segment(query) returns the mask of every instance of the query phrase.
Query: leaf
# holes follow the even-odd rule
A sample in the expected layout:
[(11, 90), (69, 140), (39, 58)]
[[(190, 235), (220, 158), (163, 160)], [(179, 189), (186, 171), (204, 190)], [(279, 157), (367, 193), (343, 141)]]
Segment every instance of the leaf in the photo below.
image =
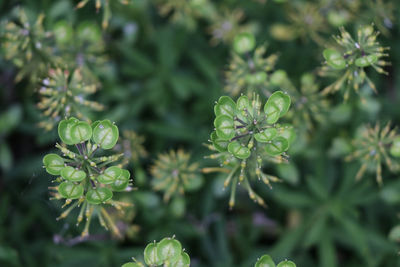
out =
[(43, 159), (43, 163), (48, 173), (54, 175), (59, 175), (61, 171), (65, 166), (64, 167), (64, 162), (63, 158), (56, 154), (47, 154)]
[(251, 152), (249, 148), (241, 144), (237, 141), (235, 141), (228, 144), (228, 151), (231, 153), (236, 157), (240, 159), (244, 159), (248, 158), (251, 154)]
[(234, 124), (234, 122), (232, 118), (226, 115), (220, 115), (219, 117), (218, 115), (214, 121), (214, 125), (216, 128), (216, 133), (218, 137), (222, 140), (228, 140), (232, 139), (235, 135)]
[(265, 143), (272, 140), (277, 134), (277, 130), (274, 128), (268, 128), (260, 132), (255, 134), (254, 136), (257, 141), (263, 143)]
[(344, 69), (346, 66), (346, 62), (342, 55), (337, 51), (333, 49), (326, 49), (323, 51), (323, 55), (325, 59), (327, 62), (327, 64), (335, 69)]
[(86, 196), (86, 200), (91, 204), (95, 204), (97, 205), (105, 202), (111, 199), (113, 195), (112, 191), (110, 189), (102, 187), (102, 188), (91, 189), (87, 192)]
[(60, 173), (62, 177), (66, 180), (73, 182), (79, 182), (85, 179), (86, 178), (86, 174), (84, 171), (80, 170), (78, 170), (70, 166), (67, 166), (63, 168)]
[(236, 109), (236, 105), (232, 99), (230, 97), (226, 96), (221, 96), (223, 97), (220, 97), (217, 103), (214, 107), (214, 112), (216, 116), (217, 117), (221, 115), (225, 115), (230, 117), (233, 119), (234, 115), (235, 117)]
[(82, 185), (73, 183), (74, 182), (62, 182), (58, 187), (58, 191), (62, 197), (69, 199), (76, 199), (80, 198), (83, 194), (84, 193), (84, 189)]
[(93, 131), (93, 138), (94, 142), (98, 144), (102, 149), (110, 149), (114, 147), (118, 140), (119, 134), (118, 128), (108, 120), (103, 120), (97, 124)]
[(110, 166), (112, 167), (108, 167), (104, 172), (105, 173), (100, 174), (97, 178), (98, 181), (103, 184), (112, 184), (122, 173), (122, 169), (116, 166)]

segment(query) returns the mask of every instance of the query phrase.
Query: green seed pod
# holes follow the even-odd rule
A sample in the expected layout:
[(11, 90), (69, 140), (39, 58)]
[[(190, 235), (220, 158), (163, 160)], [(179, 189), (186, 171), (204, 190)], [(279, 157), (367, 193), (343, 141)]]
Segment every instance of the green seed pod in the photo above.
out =
[(112, 190), (115, 191), (124, 191), (129, 184), (130, 177), (130, 173), (128, 170), (122, 169), (122, 171), (121, 175), (117, 177), (113, 183), (111, 185)]
[(63, 178), (71, 182), (79, 182), (85, 179), (86, 178), (86, 174), (84, 171), (80, 170), (78, 170), (70, 166), (67, 166), (62, 169), (60, 173), (62, 177)]
[(152, 243), (147, 245), (144, 251), (144, 259), (146, 264), (152, 266), (157, 266), (162, 264), (162, 260), (159, 259), (157, 251), (157, 245), (156, 243)]
[(296, 264), (294, 262), (285, 260), (285, 261), (280, 262), (277, 266), (278, 267), (296, 267)]
[(269, 124), (273, 124), (277, 122), (280, 116), (280, 111), (278, 106), (274, 103), (269, 103), (267, 102), (264, 107), (264, 111), (267, 116), (266, 122)]
[(79, 143), (79, 140), (78, 140), (71, 135), (71, 130), (74, 125), (79, 122), (79, 120), (73, 117), (72, 117), (67, 120), (61, 120), (58, 126), (58, 133), (60, 138), (62, 142), (68, 145), (73, 145)]
[(89, 22), (83, 22), (81, 23), (80, 23), (77, 29), (77, 39), (93, 43), (100, 43), (101, 41), (101, 32), (100, 28), (96, 24)]
[(214, 107), (214, 112), (216, 116), (217, 117), (221, 115), (225, 115), (230, 117), (233, 118), (236, 112), (236, 105), (233, 100), (229, 97), (227, 96), (224, 96), (220, 97), (217, 103)]
[(268, 105), (274, 104), (278, 107), (279, 111), (279, 117), (281, 117), (285, 115), (289, 109), (291, 102), (290, 96), (286, 94), (281, 91), (276, 91), (278, 92), (273, 93), (268, 99), (266, 104), (265, 105), (264, 110), (268, 109)]
[(129, 262), (124, 264), (120, 267), (143, 267), (143, 266), (137, 263), (131, 262)]
[(86, 200), (91, 204), (95, 204), (97, 205), (107, 201), (111, 199), (113, 195), (112, 191), (110, 189), (102, 187), (102, 188), (91, 189), (87, 192), (86, 196)]
[(109, 149), (113, 148), (118, 140), (119, 132), (117, 126), (113, 125), (109, 120), (103, 120), (97, 124), (93, 131), (93, 138), (94, 142), (98, 144), (102, 149)]
[(78, 140), (78, 143), (81, 143), (86, 141), (90, 139), (92, 135), (92, 129), (88, 123), (86, 122), (81, 121), (76, 123), (71, 127), (71, 136), (73, 140)]
[(97, 178), (98, 181), (103, 184), (112, 184), (122, 173), (122, 169), (116, 166), (111, 166), (105, 170), (103, 174), (100, 174)]
[(170, 266), (177, 267), (189, 267), (190, 265), (190, 259), (189, 255), (186, 252), (182, 252), (179, 258), (174, 262), (172, 262)]
[(69, 199), (76, 199), (80, 198), (83, 194), (84, 193), (84, 189), (82, 185), (73, 183), (74, 182), (62, 182), (58, 187), (58, 191), (62, 197)]
[(270, 80), (271, 84), (276, 86), (280, 86), (288, 80), (287, 74), (286, 71), (282, 70), (277, 70), (270, 76)]
[(250, 33), (241, 33), (237, 35), (236, 35), (233, 42), (233, 48), (236, 53), (241, 54), (248, 52), (254, 49), (256, 42), (254, 35)]
[(61, 171), (64, 167), (64, 162), (63, 158), (56, 154), (47, 154), (43, 159), (43, 163), (48, 173), (54, 175), (59, 175)]
[(216, 133), (219, 138), (223, 140), (228, 140), (232, 139), (235, 135), (234, 124), (233, 118), (226, 115), (220, 115), (219, 117), (218, 115), (214, 121), (214, 125), (216, 128)]
[(391, 146), (390, 150), (390, 154), (395, 157), (400, 157), (400, 136), (399, 136), (395, 138)]
[(223, 140), (218, 137), (216, 131), (213, 131), (211, 135), (211, 140), (215, 148), (216, 149), (220, 152), (224, 152), (228, 150), (227, 149), (229, 142), (227, 140)]
[(344, 69), (346, 66), (346, 62), (342, 55), (337, 51), (333, 49), (326, 49), (323, 51), (323, 55), (325, 59), (327, 62), (327, 64), (335, 69)]
[(256, 72), (258, 73), (250, 74), (246, 75), (246, 80), (249, 84), (253, 85), (257, 85), (261, 84), (266, 81), (267, 77), (267, 74), (264, 72)]
[(355, 61), (355, 65), (359, 67), (366, 67), (371, 65), (377, 62), (378, 58), (375, 54), (371, 54), (366, 56), (358, 58)]
[(277, 128), (268, 128), (260, 132), (255, 134), (254, 136), (257, 141), (263, 143), (265, 143), (272, 140), (274, 138), (275, 138), (278, 132), (276, 129)]
[(179, 241), (176, 240), (171, 238), (163, 238), (157, 245), (157, 254), (159, 259), (164, 262), (166, 261), (170, 262), (174, 262), (178, 260), (180, 256), (182, 251), (182, 247)]
[(291, 145), (296, 138), (296, 134), (294, 128), (292, 126), (288, 125), (285, 126), (279, 130), (279, 136), (283, 137), (284, 138), (288, 141), (289, 146)]
[(273, 156), (277, 156), (281, 154), (288, 149), (289, 145), (287, 140), (284, 137), (278, 136), (265, 146), (267, 147), (265, 148), (267, 153)]
[(249, 98), (245, 95), (243, 95), (239, 97), (236, 104), (236, 108), (241, 111), (245, 109), (245, 108), (249, 109), (250, 105), (250, 103)]
[(62, 44), (64, 44), (69, 42), (72, 40), (73, 30), (70, 24), (66, 21), (60, 21), (56, 23), (53, 28), (53, 33), (57, 43)]
[(249, 157), (251, 153), (250, 149), (248, 147), (244, 146), (241, 145), (238, 141), (234, 141), (234, 142), (229, 143), (228, 147), (228, 151), (234, 155), (236, 157), (240, 159), (245, 159)]
[(274, 267), (276, 266), (274, 262), (270, 256), (268, 255), (264, 255), (256, 262), (255, 267)]

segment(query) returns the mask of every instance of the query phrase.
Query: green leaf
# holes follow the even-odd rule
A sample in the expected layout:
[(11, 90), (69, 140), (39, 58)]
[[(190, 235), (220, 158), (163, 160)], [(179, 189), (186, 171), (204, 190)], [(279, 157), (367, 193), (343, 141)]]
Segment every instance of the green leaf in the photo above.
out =
[(214, 107), (214, 112), (216, 116), (217, 117), (221, 115), (225, 115), (231, 117), (232, 119), (235, 115), (236, 111), (236, 105), (232, 99), (230, 97), (226, 96), (221, 96), (223, 97), (220, 97), (217, 103)]
[(227, 151), (227, 146), (228, 148), (229, 141), (225, 140), (222, 139), (218, 137), (216, 131), (213, 131), (211, 135), (211, 141), (216, 149), (220, 152), (224, 152)]
[(251, 154), (251, 152), (249, 148), (245, 146), (240, 144), (238, 141), (234, 141), (234, 142), (229, 143), (228, 147), (228, 151), (234, 155), (236, 157), (240, 159), (244, 159), (248, 158)]
[(182, 252), (182, 247), (179, 241), (171, 238), (163, 238), (157, 245), (157, 254), (159, 259), (164, 262), (167, 260), (170, 262), (174, 262), (178, 260)]
[(233, 42), (233, 48), (236, 53), (241, 54), (248, 52), (254, 49), (256, 42), (254, 35), (250, 33), (241, 33), (237, 35), (236, 35)]
[(105, 202), (111, 199), (113, 195), (112, 191), (110, 189), (102, 187), (102, 188), (91, 189), (87, 192), (86, 197), (87, 201), (91, 204), (100, 204)]
[(296, 267), (295, 263), (291, 261), (286, 260), (281, 262), (276, 266), (279, 267)]
[(325, 59), (327, 62), (327, 64), (335, 69), (344, 69), (346, 66), (346, 62), (342, 55), (337, 51), (333, 49), (326, 49), (323, 51), (323, 55)]
[(98, 144), (102, 149), (110, 149), (114, 147), (118, 140), (119, 134), (119, 132), (117, 126), (113, 125), (109, 120), (103, 120), (97, 124), (93, 131), (93, 138), (94, 142)]
[(60, 138), (62, 142), (68, 145), (73, 145), (79, 143), (79, 140), (75, 138), (75, 137), (71, 135), (71, 130), (74, 125), (79, 122), (79, 120), (73, 117), (70, 118), (65, 120), (60, 121), (59, 125), (58, 126), (58, 133)]
[(214, 121), (214, 125), (216, 128), (216, 133), (219, 138), (223, 140), (228, 140), (232, 139), (235, 135), (234, 124), (234, 122), (232, 118), (226, 115), (219, 115)]
[(56, 154), (47, 154), (43, 159), (43, 163), (48, 173), (54, 175), (59, 175), (61, 171), (65, 166), (64, 167), (64, 162), (63, 158)]
[(264, 111), (268, 114), (267, 110), (269, 110), (269, 106), (272, 105), (274, 105), (278, 107), (279, 111), (279, 117), (281, 117), (285, 115), (289, 109), (291, 102), (290, 96), (281, 91), (277, 91), (271, 95), (267, 101), (267, 102), (264, 107)]
[(390, 148), (390, 154), (395, 157), (400, 157), (400, 136), (397, 136), (394, 140)]
[(274, 267), (276, 266), (274, 262), (270, 256), (268, 255), (263, 255), (256, 263), (254, 267)]
[(269, 143), (266, 144), (266, 152), (272, 156), (277, 156), (281, 154), (288, 149), (289, 145), (288, 146), (288, 141), (284, 138), (280, 136), (278, 136)]
[(355, 65), (359, 67), (366, 67), (371, 65), (375, 63), (378, 59), (378, 58), (375, 54), (371, 54), (371, 55), (361, 57), (356, 59), (355, 61)]
[(277, 135), (277, 131), (276, 128), (268, 128), (260, 132), (255, 134), (254, 136), (257, 141), (263, 143), (265, 143), (272, 140)]
[(122, 171), (121, 175), (117, 177), (113, 183), (111, 185), (112, 190), (115, 191), (124, 191), (129, 184), (130, 177), (130, 173), (128, 170), (122, 169)]
[(162, 260), (159, 259), (157, 251), (157, 245), (156, 243), (152, 243), (147, 245), (144, 251), (144, 259), (146, 264), (152, 266), (157, 266), (162, 264)]
[(86, 178), (86, 174), (84, 171), (80, 170), (78, 170), (70, 166), (67, 166), (62, 169), (60, 173), (62, 177), (66, 180), (73, 182), (79, 182), (85, 179)]
[(74, 182), (62, 182), (58, 187), (58, 191), (62, 197), (69, 199), (76, 199), (80, 198), (83, 194), (84, 193), (84, 189), (82, 185), (73, 183)]
[(116, 166), (110, 166), (112, 167), (108, 167), (104, 172), (105, 173), (100, 174), (97, 178), (98, 181), (103, 184), (110, 184), (114, 183), (117, 178), (122, 175), (122, 169)]
[(79, 144), (80, 143), (84, 142), (90, 139), (92, 135), (92, 129), (88, 123), (86, 122), (81, 121), (76, 123), (71, 127), (71, 136), (73, 140), (78, 140)]

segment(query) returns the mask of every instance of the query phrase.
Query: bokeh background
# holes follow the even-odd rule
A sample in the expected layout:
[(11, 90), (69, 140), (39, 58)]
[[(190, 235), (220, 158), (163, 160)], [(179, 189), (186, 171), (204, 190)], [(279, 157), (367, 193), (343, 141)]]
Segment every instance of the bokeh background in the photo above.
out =
[[(399, 245), (394, 234), (390, 239), (389, 232), (400, 223), (400, 175), (383, 169), (384, 184), (379, 188), (372, 171), (357, 183), (354, 178), (359, 166), (358, 162), (346, 162), (342, 159), (351, 149), (350, 141), (360, 125), (391, 122), (395, 126), (400, 124), (400, 68), (399, 2), (392, 0), (377, 1), (351, 0), (330, 1), (212, 0), (131, 0), (126, 6), (118, 1), (109, 1), (110, 17), (107, 29), (100, 30), (104, 49), (96, 58), (104, 57), (90, 68), (101, 89), (88, 98), (104, 105), (105, 110), (90, 113), (90, 120), (107, 118), (117, 123), (121, 131), (132, 130), (145, 138), (139, 159), (129, 165), (137, 191), (124, 193), (123, 198), (135, 204), (123, 223), (130, 227), (123, 239), (117, 239), (93, 222), (90, 239), (82, 241), (78, 238), (82, 229), (76, 226), (74, 216), (56, 222), (62, 204), (49, 199), (50, 176), (42, 168), (42, 157), (53, 150), (57, 137), (56, 129), (46, 130), (37, 125), (45, 120), (38, 107), (40, 74), (34, 72), (41, 67), (38, 63), (20, 79), (19, 74), (27, 65), (18, 66), (2, 46), (0, 64), (0, 266), (119, 266), (134, 256), (140, 258), (146, 243), (174, 234), (191, 256), (192, 266), (253, 266), (257, 258), (268, 252), (276, 261), (291, 258), (300, 267), (400, 266)], [(229, 190), (222, 190), (224, 175), (206, 174), (200, 190), (187, 193), (176, 201), (163, 202), (162, 194), (152, 191), (149, 168), (158, 153), (183, 147), (202, 167), (215, 166), (215, 162), (204, 158), (209, 152), (205, 146), (213, 129), (213, 104), (222, 95), (227, 95), (225, 72), (230, 65), (233, 37), (240, 32), (253, 32), (258, 44), (268, 45), (267, 54), (278, 54), (276, 69), (284, 69), (297, 88), (304, 73), (316, 73), (323, 62), (322, 51), (333, 40), (331, 36), (339, 34), (339, 26), (343, 25), (350, 33), (355, 33), (358, 26), (372, 24), (382, 33), (377, 39), (384, 46), (390, 47), (388, 60), (393, 64), (385, 68), (389, 75), (368, 71), (379, 92), (374, 95), (367, 87), (344, 103), (340, 94), (327, 97), (331, 103), (323, 119), (305, 134), (300, 134), (293, 151), (289, 151), (290, 164), (286, 166), (268, 166), (268, 170), (282, 178), (284, 182), (273, 185), (273, 190), (258, 182), (255, 188), (269, 206), (264, 208), (252, 202), (244, 190), (239, 189), (234, 210), (228, 208)], [(96, 13), (95, 1), (90, 1), (81, 9), (75, 8), (79, 1), (67, 0), (0, 0), (0, 16), (2, 33), (7, 22), (16, 20), (16, 8), (23, 8), (32, 23), (43, 13), (43, 30), (51, 32), (59, 21), (63, 21), (74, 27), (87, 20), (101, 28), (106, 1), (102, 1), (102, 8)], [(316, 82), (321, 89), (333, 81), (316, 75)]]

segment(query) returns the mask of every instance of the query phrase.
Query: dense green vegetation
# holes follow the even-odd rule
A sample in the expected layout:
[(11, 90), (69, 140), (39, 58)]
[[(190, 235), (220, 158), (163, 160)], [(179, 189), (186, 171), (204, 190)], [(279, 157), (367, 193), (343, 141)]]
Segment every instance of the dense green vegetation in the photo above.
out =
[(34, 0), (0, 0), (0, 266), (188, 266), (279, 266), (357, 267), (400, 266), (400, 184), (398, 180), (400, 172), (400, 72), (397, 67), (400, 60), (399, 3), (394, 0), (123, 0)]

